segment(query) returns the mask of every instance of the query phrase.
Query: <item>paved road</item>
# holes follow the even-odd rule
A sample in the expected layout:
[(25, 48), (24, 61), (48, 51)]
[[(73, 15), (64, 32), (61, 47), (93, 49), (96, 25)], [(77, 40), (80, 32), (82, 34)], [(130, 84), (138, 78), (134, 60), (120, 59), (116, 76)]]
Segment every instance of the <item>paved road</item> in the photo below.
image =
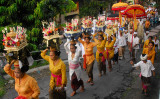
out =
[[(122, 97), (125, 99), (131, 99), (130, 95), (135, 96), (140, 94), (139, 89), (138, 89), (134, 88), (137, 87), (138, 88), (139, 84), (140, 84), (137, 79), (135, 80), (135, 79), (132, 75), (132, 69), (130, 64), (129, 63), (130, 59), (128, 50), (126, 50), (125, 53), (125, 59), (119, 61), (119, 64), (113, 65), (113, 70), (112, 72), (108, 72), (107, 70), (107, 74), (106, 76), (98, 77), (98, 74), (97, 63), (95, 62), (93, 71), (94, 75), (94, 79), (95, 85), (93, 86), (91, 86), (84, 82), (86, 91), (82, 93), (81, 94), (78, 90), (76, 96), (70, 97), (70, 94), (72, 91), (70, 84), (70, 80), (68, 80), (67, 89), (67, 95), (68, 99), (121, 99)], [(37, 80), (40, 88), (41, 90), (40, 99), (48, 99), (48, 93), (50, 76), (45, 76), (47, 77), (43, 77)], [(17, 94), (15, 90), (13, 89), (9, 89), (2, 99), (12, 99), (17, 96)], [(61, 46), (61, 57), (63, 60), (67, 59), (67, 55), (66, 54), (63, 46)], [(85, 71), (82, 71), (82, 79), (86, 82), (88, 78)], [(132, 88), (133, 90), (134, 91), (129, 91), (127, 92), (125, 91), (129, 89), (127, 88)], [(131, 83), (136, 80), (137, 84), (135, 85)], [(131, 98), (134, 99), (144, 99), (140, 97), (136, 98)], [(138, 57), (140, 55), (141, 51), (141, 49), (138, 53)], [(160, 64), (158, 60), (156, 64)], [(67, 78), (68, 76), (69, 75), (67, 71)], [(96, 52), (96, 49), (94, 49), (94, 52)], [(127, 93), (125, 96), (124, 93)], [(155, 99), (157, 98), (153, 98), (151, 99)], [(139, 60), (139, 59), (140, 58), (136, 59)], [(159, 96), (154, 96), (157, 97)], [(150, 99), (152, 98), (147, 98)], [(65, 40), (64, 41), (65, 43)], [(157, 82), (156, 83), (157, 85)], [(132, 94), (133, 93), (135, 94)]]

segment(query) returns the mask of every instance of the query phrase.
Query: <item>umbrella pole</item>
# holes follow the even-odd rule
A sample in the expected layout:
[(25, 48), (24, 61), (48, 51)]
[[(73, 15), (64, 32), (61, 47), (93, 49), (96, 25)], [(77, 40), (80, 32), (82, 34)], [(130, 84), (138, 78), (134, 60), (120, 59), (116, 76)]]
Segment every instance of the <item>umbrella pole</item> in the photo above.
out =
[(131, 48), (131, 56), (133, 52), (132, 53), (133, 49), (132, 51), (133, 47), (133, 37), (134, 29), (135, 17), (136, 19), (135, 10), (137, 9), (134, 9), (133, 18), (133, 30), (132, 35)]
[(119, 11), (119, 18), (120, 26), (121, 28), (122, 20), (121, 11)]

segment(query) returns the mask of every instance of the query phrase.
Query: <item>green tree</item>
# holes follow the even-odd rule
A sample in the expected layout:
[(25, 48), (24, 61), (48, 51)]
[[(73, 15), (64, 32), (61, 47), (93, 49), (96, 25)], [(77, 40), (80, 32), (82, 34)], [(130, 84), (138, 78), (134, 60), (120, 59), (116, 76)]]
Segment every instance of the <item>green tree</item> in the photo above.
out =
[(93, 16), (97, 17), (99, 13), (101, 10), (106, 10), (104, 9), (108, 8), (108, 5), (111, 3), (108, 1), (112, 1), (110, 0), (103, 1), (95, 0), (83, 0), (80, 4), (80, 17), (89, 16)]
[(2, 29), (7, 26), (15, 26), (19, 25), (24, 27), (27, 28), (27, 33), (28, 37), (27, 37), (31, 50), (36, 50), (38, 45), (42, 42), (43, 38), (42, 33), (42, 26), (41, 22), (42, 20), (46, 20), (49, 21), (49, 19), (54, 17), (58, 15), (59, 14), (63, 14), (67, 11), (71, 11), (71, 10), (76, 8), (76, 4), (71, 0), (0, 0), (0, 39), (0, 51), (3, 51), (2, 40)]

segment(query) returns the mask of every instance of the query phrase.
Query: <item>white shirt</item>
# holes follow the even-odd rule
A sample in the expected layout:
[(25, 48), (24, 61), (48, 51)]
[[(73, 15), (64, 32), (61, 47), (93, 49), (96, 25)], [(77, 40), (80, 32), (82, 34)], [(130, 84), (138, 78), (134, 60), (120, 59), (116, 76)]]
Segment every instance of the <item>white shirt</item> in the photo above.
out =
[(152, 75), (152, 70), (156, 70), (155, 69), (151, 61), (149, 60), (148, 59), (146, 63), (145, 63), (142, 61), (141, 61), (136, 64), (135, 63), (133, 67), (140, 67), (141, 68), (141, 72), (142, 76), (147, 77), (151, 77)]
[(146, 35), (146, 33), (144, 33), (144, 42), (148, 39), (149, 35), (150, 34)]
[(153, 41), (155, 45), (158, 45), (158, 49), (160, 49), (159, 45), (159, 41), (158, 38), (155, 42), (155, 40), (151, 40)]
[[(71, 57), (72, 53), (68, 47), (69, 41), (65, 43), (64, 46), (65, 49), (68, 54), (68, 60), (69, 64), (79, 64), (80, 60), (80, 57), (81, 49), (78, 43), (76, 45), (77, 48), (75, 54), (74, 58), (72, 60), (72, 55)], [(69, 68), (69, 73), (70, 79), (71, 81), (72, 74), (75, 72), (78, 80), (80, 80), (81, 71), (81, 67), (79, 66), (77, 69), (73, 69)]]
[(126, 40), (124, 36), (119, 36), (118, 39), (118, 45), (119, 47), (124, 46), (126, 46)]
[(130, 33), (126, 33), (126, 35), (124, 32), (124, 36), (128, 42), (128, 34)]
[[(135, 47), (133, 47), (133, 49), (139, 49), (139, 38), (138, 37), (136, 37), (135, 38), (133, 37), (133, 46), (135, 46)], [(137, 44), (138, 44), (138, 45)], [(136, 45), (136, 46), (135, 45)]]
[(128, 42), (130, 42), (131, 44), (132, 40), (132, 34), (128, 33)]
[[(82, 52), (81, 53), (83, 59), (83, 56), (85, 53), (84, 47), (82, 43), (80, 43), (80, 47)], [(85, 40), (83, 39), (82, 39), (83, 41)]]
[(65, 49), (68, 54), (68, 59), (69, 63), (74, 64), (78, 64), (79, 62), (80, 52), (81, 54), (81, 49), (78, 43), (76, 44), (77, 50), (76, 48), (75, 58), (74, 56), (73, 61), (71, 56), (72, 54), (68, 46), (69, 45), (69, 41), (65, 43), (64, 46)]
[(114, 53), (115, 55), (118, 51), (119, 46), (118, 45), (118, 39), (116, 39), (116, 42), (114, 44)]

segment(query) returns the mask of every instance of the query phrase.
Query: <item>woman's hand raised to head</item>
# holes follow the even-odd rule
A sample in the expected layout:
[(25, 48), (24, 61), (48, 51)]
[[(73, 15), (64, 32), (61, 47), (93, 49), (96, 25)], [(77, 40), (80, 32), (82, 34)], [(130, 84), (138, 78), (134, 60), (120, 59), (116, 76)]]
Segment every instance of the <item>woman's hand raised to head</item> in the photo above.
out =
[(13, 64), (17, 61), (16, 60), (12, 60), (10, 64), (12, 65)]

